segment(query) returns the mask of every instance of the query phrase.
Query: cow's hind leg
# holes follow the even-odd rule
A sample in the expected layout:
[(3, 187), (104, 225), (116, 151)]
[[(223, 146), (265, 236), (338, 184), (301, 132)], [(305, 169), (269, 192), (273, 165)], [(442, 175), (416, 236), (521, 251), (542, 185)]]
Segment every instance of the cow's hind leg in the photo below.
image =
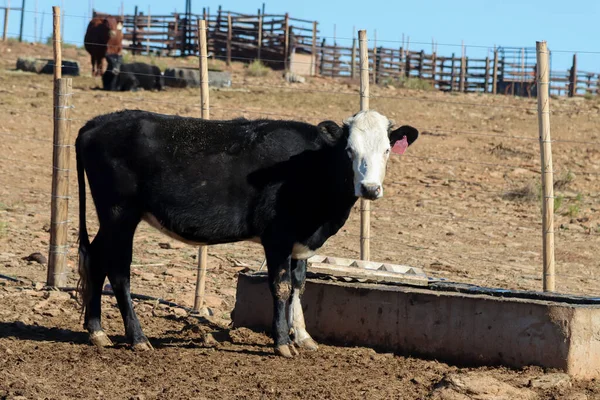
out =
[(106, 263), (103, 258), (106, 253), (106, 237), (105, 232), (101, 229), (96, 236), (91, 244), (89, 257), (84, 257), (80, 261), (80, 273), (84, 281), (82, 289), (84, 296), (85, 315), (84, 320), (84, 328), (88, 330), (91, 343), (98, 347), (103, 347), (112, 346), (112, 342), (101, 327), (101, 300), (102, 290), (106, 276), (105, 267)]
[(92, 72), (92, 77), (95, 77), (96, 75), (96, 66), (95, 57), (93, 56), (91, 56)]
[(120, 310), (124, 324), (126, 337), (133, 346), (134, 350), (151, 350), (152, 346), (144, 334), (136, 314), (134, 310), (130, 292), (130, 267), (132, 259), (132, 252), (133, 238), (136, 227), (140, 219), (128, 216), (126, 221), (122, 221), (113, 231), (108, 257), (110, 261), (106, 264), (107, 274), (110, 282)]
[(273, 298), (273, 322), (272, 329), (275, 348), (275, 353), (284, 357), (290, 358), (297, 354), (289, 335), (290, 330), (286, 316), (286, 310), (292, 290), (291, 285), (291, 245), (287, 248), (282, 248), (281, 243), (271, 246), (263, 240), (267, 261), (270, 288)]
[(304, 317), (301, 302), (301, 296), (304, 291), (306, 276), (307, 264), (307, 260), (299, 260), (291, 259), (291, 274), (292, 288), (289, 315), (289, 325), (293, 333), (294, 343), (299, 347), (314, 351), (318, 349), (318, 345), (311, 337), (306, 330)]

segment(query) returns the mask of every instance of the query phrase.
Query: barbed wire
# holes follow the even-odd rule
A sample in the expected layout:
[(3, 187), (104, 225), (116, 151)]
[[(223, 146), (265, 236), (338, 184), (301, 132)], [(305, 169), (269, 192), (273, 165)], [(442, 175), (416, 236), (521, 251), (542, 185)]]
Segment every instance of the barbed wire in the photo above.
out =
[[(500, 134), (486, 133), (482, 132), (459, 130), (447, 130), (435, 128), (426, 128), (421, 128), (422, 134), (438, 134), (447, 135), (458, 134), (506, 139), (512, 139), (530, 141), (539, 141), (539, 137), (530, 137)], [(120, 101), (125, 102), (141, 102), (174, 105), (185, 107), (201, 108), (199, 104), (183, 104), (176, 102), (152, 99), (145, 97), (138, 97), (136, 98), (121, 98)], [(251, 113), (256, 114), (278, 116), (280, 117), (301, 119), (306, 121), (309, 118), (303, 117), (299, 117), (292, 114), (284, 114), (254, 110), (250, 110), (212, 106), (211, 109), (218, 109)], [(599, 146), (600, 142), (594, 141), (585, 141), (558, 139), (554, 139), (550, 142), (562, 143), (583, 144)], [(95, 93), (84, 91), (77, 91), (76, 94), (80, 95), (97, 96)], [(320, 118), (320, 119), (330, 119), (326, 115)], [(312, 119), (319, 119), (318, 117), (313, 116)], [(338, 94), (335, 92), (328, 92), (334, 94)]]
[[(490, 220), (466, 218), (464, 217), (449, 215), (436, 214), (419, 211), (412, 213), (407, 212), (393, 209), (385, 209), (374, 206), (371, 208), (371, 212), (378, 213), (394, 213), (402, 215), (411, 216), (424, 216), (441, 219), (445, 219), (458, 222), (468, 222), (473, 223), (479, 225), (483, 225), (490, 226)], [(525, 230), (535, 230), (532, 228), (521, 226), (514, 226), (510, 228)], [(541, 225), (541, 222), (538, 224)]]
[(31, 136), (24, 135), (6, 132), (0, 132), (1, 137), (2, 136), (23, 140), (33, 141), (45, 143), (52, 143), (54, 142), (50, 139), (46, 139), (38, 138)]
[(0, 156), (0, 160), (9, 161), (19, 163), (36, 168), (42, 167), (45, 169), (51, 170), (52, 169), (52, 165), (48, 164), (48, 165), (32, 162), (18, 159), (10, 158), (11, 157)]
[[(456, 257), (469, 260), (483, 262), (504, 267), (522, 272), (523, 270), (527, 270), (536, 274), (542, 275), (542, 271), (536, 272), (539, 269), (534, 266), (530, 265), (514, 265), (502, 263), (495, 260), (491, 260), (471, 255), (459, 254)], [(371, 241), (377, 242), (392, 243), (396, 246), (400, 246), (413, 249), (418, 251), (423, 250), (427, 250), (438, 254), (440, 249), (428, 247), (429, 246), (414, 245), (401, 242), (377, 238), (370, 238)], [(592, 279), (592, 277), (573, 274), (555, 273), (556, 276), (565, 276), (584, 279)], [(450, 266), (456, 262), (449, 263), (444, 261), (437, 256), (430, 256), (426, 254), (422, 254), (421, 256), (429, 257), (441, 261), (442, 265), (445, 263)], [(360, 239), (360, 235), (344, 232), (341, 235), (358, 238)], [(398, 253), (390, 250), (381, 249), (379, 250), (389, 252), (396, 255)], [(536, 258), (540, 258), (542, 254), (535, 254)]]
[[(426, 250), (436, 252), (439, 250), (427, 246), (415, 245), (405, 243), (391, 240), (387, 239), (375, 238), (369, 238), (370, 240), (375, 242), (392, 243), (396, 246), (397, 245), (404, 247), (410, 248), (414, 250)], [(484, 258), (474, 257), (470, 255), (461, 254), (457, 257), (476, 261), (480, 261), (493, 264), (507, 267), (513, 269), (517, 268), (521, 269), (522, 267), (507, 264), (499, 263), (494, 260), (489, 260)], [(351, 237), (361, 238), (360, 235), (344, 232), (343, 235)], [(535, 271), (535, 267), (531, 266), (526, 267)]]
[[(222, 108), (220, 109), (231, 111), (240, 111), (252, 113), (268, 114), (261, 111), (255, 111), (235, 109)], [(273, 115), (291, 117), (295, 117), (295, 116), (287, 114), (267, 113), (269, 114)], [(497, 264), (497, 262), (492, 261), (484, 259), (477, 259), (480, 261)], [(425, 249), (434, 251), (434, 249), (428, 248), (424, 248), (419, 246), (413, 248), (418, 249)], [(6, 158), (5, 159), (12, 161), (24, 162), (22, 160), (18, 160)], [(35, 165), (47, 167), (51, 167), (49, 165), (47, 166), (40, 164), (34, 164)], [(482, 165), (491, 165), (488, 163), (476, 163)], [(455, 160), (453, 161), (460, 162), (467, 162), (469, 161)], [(577, 233), (586, 234), (588, 233), (576, 232), (568, 232), (571, 233)], [(384, 240), (378, 239), (372, 239), (376, 241), (382, 241)], [(581, 277), (584, 279), (590, 279), (590, 277)], [(392, 241), (388, 241), (391, 243), (398, 244), (398, 243)], [(564, 231), (557, 231), (560, 233), (567, 233)], [(567, 276), (575, 277), (572, 275), (567, 273)], [(503, 166), (510, 166), (505, 164), (500, 164)], [(534, 140), (538, 139), (529, 138), (527, 139)], [(410, 245), (402, 244), (403, 245), (411, 247)], [(573, 171), (580, 174), (582, 172)], [(469, 257), (472, 259), (476, 259), (477, 258)], [(512, 266), (510, 267), (517, 268), (516, 266)], [(219, 107), (214, 108), (219, 110)], [(592, 236), (598, 236), (597, 234)], [(377, 212), (376, 208), (374, 211)], [(431, 215), (425, 215), (428, 216), (433, 216)], [(359, 237), (361, 236), (355, 235)]]

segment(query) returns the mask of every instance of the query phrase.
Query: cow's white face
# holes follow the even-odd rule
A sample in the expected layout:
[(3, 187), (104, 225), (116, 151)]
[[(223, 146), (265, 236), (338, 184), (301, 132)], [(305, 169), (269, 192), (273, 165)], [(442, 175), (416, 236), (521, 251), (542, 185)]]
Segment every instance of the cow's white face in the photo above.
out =
[(354, 116), (345, 120), (344, 124), (348, 126), (349, 130), (348, 142), (346, 150), (352, 161), (354, 176), (354, 187), (356, 196), (373, 200), (383, 196), (383, 182), (385, 175), (386, 167), (390, 152), (390, 140), (388, 136), (390, 122), (387, 118), (375, 111), (369, 110), (360, 112)]
[(394, 122), (375, 111), (367, 110), (359, 113), (345, 120), (344, 124), (348, 127), (347, 153), (352, 162), (354, 179), (354, 189), (356, 197), (362, 197), (373, 201), (383, 196), (383, 182), (390, 153), (403, 154), (406, 150), (418, 137), (418, 130), (406, 124), (391, 132), (391, 128)]

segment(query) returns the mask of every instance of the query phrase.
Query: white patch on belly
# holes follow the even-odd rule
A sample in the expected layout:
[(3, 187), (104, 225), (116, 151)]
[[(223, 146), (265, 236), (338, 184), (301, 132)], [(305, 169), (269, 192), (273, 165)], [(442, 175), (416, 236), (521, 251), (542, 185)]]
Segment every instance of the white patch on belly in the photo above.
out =
[[(149, 213), (145, 213), (142, 219), (150, 225), (162, 233), (174, 239), (190, 245), (199, 246), (205, 246), (206, 243), (192, 241), (185, 239), (177, 234), (165, 228), (158, 220), (155, 216)], [(260, 238), (256, 237), (248, 239), (246, 240), (260, 244), (261, 242)]]
[(299, 243), (295, 243), (293, 247), (292, 254), (292, 258), (298, 260), (304, 260), (309, 258), (313, 256), (314, 255), (316, 250), (311, 250), (306, 246), (302, 244)]

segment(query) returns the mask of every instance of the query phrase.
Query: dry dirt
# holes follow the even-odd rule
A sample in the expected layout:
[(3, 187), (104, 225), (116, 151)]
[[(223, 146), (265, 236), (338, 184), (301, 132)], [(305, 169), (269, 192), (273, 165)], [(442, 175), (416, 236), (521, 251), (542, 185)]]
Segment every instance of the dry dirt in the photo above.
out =
[[(139, 355), (123, 345), (123, 326), (113, 298), (104, 298), (104, 325), (118, 346), (104, 351), (89, 347), (72, 294), (42, 290), (47, 266), (23, 259), (36, 251), (48, 255), (52, 144), (52, 78), (14, 71), (17, 55), (51, 56), (51, 49), (43, 45), (0, 44), (0, 274), (20, 278), (20, 283), (0, 279), (0, 398), (311, 398), (492, 399), (517, 398), (572, 399), (600, 398), (600, 384), (596, 381), (578, 382), (536, 367), (517, 370), (455, 366), (438, 362), (376, 353), (370, 349), (322, 346), (318, 353), (304, 353), (292, 361), (274, 358), (267, 335), (228, 328), (235, 299), (236, 274), (244, 268), (257, 269), (263, 258), (261, 248), (251, 243), (210, 247), (206, 318), (189, 317), (184, 310), (137, 300), (136, 309), (155, 351)], [(430, 275), (457, 281), (513, 289), (541, 289), (541, 231), (539, 197), (540, 166), (535, 100), (478, 94), (457, 95), (372, 86), (371, 106), (401, 124), (415, 125), (423, 134), (405, 156), (391, 158), (383, 198), (372, 205), (373, 259), (422, 267)], [(593, 100), (560, 98), (551, 101), (554, 166), (558, 183), (556, 230), (557, 291), (597, 297), (600, 289), (595, 278), (600, 270), (599, 140), (600, 102)], [(276, 71), (263, 78), (246, 77), (243, 66), (235, 64), (232, 89), (211, 90), (211, 118), (291, 118), (316, 123), (327, 118), (340, 122), (359, 108), (358, 83), (310, 77), (306, 84), (287, 84)], [(142, 223), (135, 238), (132, 291), (192, 306), (197, 248), (175, 242)], [(80, 59), (84, 75), (73, 79), (72, 139), (86, 120), (101, 113), (130, 107), (181, 115), (200, 115), (198, 89), (169, 89), (164, 92), (108, 93), (96, 89), (100, 82), (90, 77), (90, 63), (83, 49), (65, 49), (65, 57)], [(354, 212), (343, 230), (329, 241), (321, 254), (358, 258), (359, 213)], [(76, 245), (77, 202), (71, 201), (69, 242)], [(76, 285), (76, 250), (69, 252), (69, 285)], [(164, 65), (196, 65), (197, 59), (159, 60)], [(97, 227), (93, 208), (88, 206), (88, 228), (93, 235)], [(72, 173), (70, 195), (78, 195)]]

